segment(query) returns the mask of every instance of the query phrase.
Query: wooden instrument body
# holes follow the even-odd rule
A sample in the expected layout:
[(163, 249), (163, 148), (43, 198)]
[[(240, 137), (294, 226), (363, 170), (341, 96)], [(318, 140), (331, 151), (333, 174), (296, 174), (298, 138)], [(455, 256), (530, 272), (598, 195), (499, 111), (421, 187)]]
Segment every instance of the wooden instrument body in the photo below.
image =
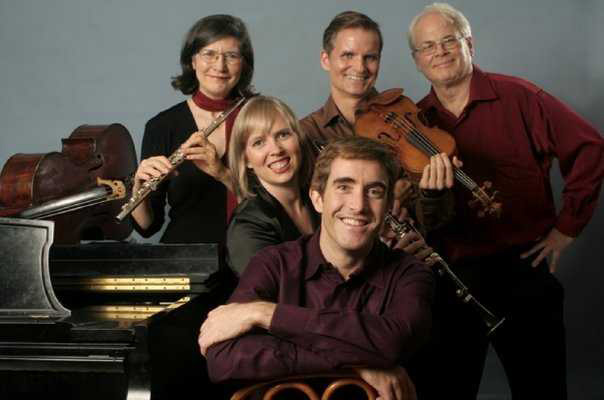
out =
[[(371, 99), (356, 112), (355, 128), (356, 134), (378, 140), (390, 145), (398, 151), (399, 159), (403, 168), (412, 180), (419, 182), (425, 167), (430, 164), (430, 157), (444, 152), (450, 157), (456, 154), (456, 147), (455, 138), (440, 128), (427, 126), (420, 118), (420, 110), (410, 99), (403, 95), (403, 89), (395, 88), (383, 92)], [(469, 176), (459, 168), (454, 168), (454, 178), (472, 192), (473, 197), (468, 203), (469, 207), (476, 209), (479, 217), (490, 216), (497, 218), (501, 217), (502, 205), (495, 198), (498, 192), (493, 190), (491, 181), (486, 181), (480, 186)]]
[(408, 138), (411, 134), (406, 127), (389, 121), (388, 115), (392, 113), (402, 119), (406, 119), (441, 152), (447, 153), (451, 158), (456, 152), (456, 146), (454, 138), (446, 132), (436, 127), (428, 127), (419, 118), (420, 109), (407, 97), (402, 94), (403, 90), (398, 88), (385, 91), (369, 102), (367, 106), (359, 109), (356, 116), (355, 127), (357, 134), (382, 141), (392, 146), (399, 151), (399, 155), (402, 166), (412, 179), (418, 181), (421, 177), (424, 167), (430, 163), (430, 155), (414, 146)]
[[(0, 216), (12, 216), (25, 209), (39, 205), (47, 201), (79, 193), (97, 186), (97, 178), (113, 179), (123, 179), (133, 174), (137, 166), (135, 148), (131, 137), (125, 126), (118, 124), (109, 125), (83, 125), (75, 129), (69, 138), (62, 139), (62, 151), (39, 154), (14, 154), (5, 164), (0, 175), (0, 204), (6, 208), (0, 209)], [(55, 243), (68, 244), (76, 243), (83, 239), (110, 239), (123, 240), (133, 231), (130, 223), (118, 224), (112, 219), (119, 211), (124, 200), (119, 200), (100, 204), (49, 218), (55, 222)]]

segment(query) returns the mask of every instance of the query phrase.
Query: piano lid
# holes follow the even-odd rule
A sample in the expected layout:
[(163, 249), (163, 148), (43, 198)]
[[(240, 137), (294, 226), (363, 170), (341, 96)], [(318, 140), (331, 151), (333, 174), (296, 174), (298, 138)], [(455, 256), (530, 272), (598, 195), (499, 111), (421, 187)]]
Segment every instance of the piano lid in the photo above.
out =
[(54, 227), (54, 222), (50, 221), (18, 219), (14, 218), (0, 218), (0, 276), (0, 323), (5, 322), (26, 319), (32, 322), (42, 322), (69, 316), (70, 312), (58, 300), (54, 293), (49, 274), (49, 249), (53, 241)]

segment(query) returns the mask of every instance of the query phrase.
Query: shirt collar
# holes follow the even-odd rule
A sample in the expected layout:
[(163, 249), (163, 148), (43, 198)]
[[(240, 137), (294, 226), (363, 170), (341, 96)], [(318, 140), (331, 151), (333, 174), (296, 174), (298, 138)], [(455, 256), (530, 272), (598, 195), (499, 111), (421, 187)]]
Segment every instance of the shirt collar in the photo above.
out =
[[(497, 94), (494, 89), (486, 73), (481, 70), (477, 65), (473, 64), (473, 68), (472, 77), (470, 85), (470, 94), (468, 104), (479, 101), (483, 101), (494, 100), (498, 98)], [(426, 111), (431, 108), (443, 109), (443, 107), (437, 97), (433, 87), (431, 87), (430, 92), (426, 98), (424, 108)]]
[(471, 84), (470, 89), (470, 96), (469, 103), (477, 101), (483, 101), (494, 100), (498, 98), (498, 97), (486, 73), (481, 70), (477, 65), (473, 64), (473, 72)]
[[(365, 280), (372, 285), (382, 289), (386, 287), (386, 278), (384, 272), (386, 246), (381, 241), (377, 240), (367, 259), (363, 268), (352, 275), (350, 279), (358, 279)], [(307, 253), (308, 261), (305, 276), (306, 281), (312, 278), (322, 269), (330, 264), (324, 257), (320, 248), (320, 226), (311, 237), (307, 244)]]
[(322, 118), (321, 123), (322, 127), (324, 128), (331, 124), (335, 120), (344, 119), (339, 110), (332, 96), (330, 95), (325, 104), (323, 108)]
[[(341, 113), (333, 99), (332, 95), (330, 95), (323, 107), (323, 111), (322, 113), (320, 122), (323, 128), (324, 128), (331, 124), (340, 120), (347, 122)], [(374, 86), (363, 101), (364, 102), (368, 99), (378, 94), (378, 93)]]

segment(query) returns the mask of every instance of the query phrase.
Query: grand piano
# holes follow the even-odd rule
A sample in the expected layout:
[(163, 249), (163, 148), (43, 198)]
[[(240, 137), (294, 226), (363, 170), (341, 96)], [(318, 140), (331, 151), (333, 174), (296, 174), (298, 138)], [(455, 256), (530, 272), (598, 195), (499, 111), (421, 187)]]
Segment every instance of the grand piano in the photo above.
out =
[[(219, 264), (219, 248), (217, 244), (150, 245), (124, 242), (133, 229), (127, 221), (117, 224), (114, 217), (126, 199), (122, 188), (120, 196), (114, 197), (100, 179), (117, 179), (129, 176), (136, 169), (136, 159), (130, 134), (121, 124), (105, 126), (82, 125), (63, 141), (63, 153), (14, 155), (5, 165), (0, 176), (0, 399), (10, 399), (37, 394), (66, 399), (174, 399), (191, 390), (202, 391), (210, 398), (218, 398), (208, 381), (204, 362), (195, 343), (198, 329), (207, 312), (224, 301), (234, 281)], [(62, 198), (49, 197), (53, 185), (61, 188)]]
[(194, 382), (197, 391), (205, 378), (203, 360), (196, 348), (195, 335), (204, 313), (225, 299), (217, 295), (223, 282), (219, 277), (218, 248), (215, 244), (174, 245), (158, 245), (105, 242), (74, 245), (52, 246), (54, 223), (50, 221), (0, 218), (0, 376), (0, 397), (7, 398), (32, 394), (51, 395), (58, 398), (117, 399), (154, 399), (171, 397), (174, 393), (186, 391), (186, 385)]

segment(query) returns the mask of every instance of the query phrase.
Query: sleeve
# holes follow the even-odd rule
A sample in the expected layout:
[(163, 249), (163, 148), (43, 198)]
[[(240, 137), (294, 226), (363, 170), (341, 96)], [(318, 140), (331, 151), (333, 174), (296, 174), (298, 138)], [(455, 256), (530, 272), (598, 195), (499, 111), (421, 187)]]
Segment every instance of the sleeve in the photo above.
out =
[(604, 141), (600, 133), (592, 126), (571, 109), (554, 97), (544, 91), (539, 91), (535, 102), (531, 102), (530, 115), (531, 138), (538, 152), (547, 156), (555, 156), (559, 161), (560, 170), (565, 182), (562, 195), (563, 203), (556, 222), (556, 228), (561, 232), (572, 237), (577, 237), (589, 221), (598, 203), (598, 199), (604, 172)]
[(382, 313), (372, 313), (350, 309), (314, 309), (285, 304), (278, 304), (271, 323), (270, 332), (275, 335), (321, 355), (327, 359), (337, 368), (362, 365), (374, 368), (390, 368), (398, 362), (409, 360), (428, 337), (431, 327), (431, 305), (433, 293), (433, 279), (431, 271), (418, 261), (413, 261), (412, 267), (393, 281), (388, 295), (389, 299)]
[(452, 190), (444, 190), (434, 195), (422, 193), (420, 189), (418, 198), (416, 202), (416, 215), (424, 234), (425, 234), (438, 229), (452, 220), (454, 215), (454, 198)]
[(243, 210), (242, 212), (235, 215), (228, 229), (226, 241), (226, 256), (227, 262), (231, 269), (239, 275), (241, 275), (247, 266), (251, 258), (261, 249), (271, 245), (279, 244), (281, 240), (276, 226), (267, 219), (263, 219)]
[(252, 380), (271, 379), (291, 375), (327, 372), (332, 370), (333, 366), (325, 359), (297, 345), (266, 333), (249, 333), (235, 339), (219, 343), (209, 348), (206, 356), (208, 361), (208, 371), (210, 379), (214, 382), (220, 382), (230, 380)]
[[(153, 156), (161, 155), (170, 156), (168, 140), (169, 132), (155, 117), (146, 123), (141, 150), (141, 161)], [(165, 208), (167, 193), (168, 181), (164, 180), (158, 187), (157, 190), (151, 192), (148, 197), (150, 202), (153, 213), (153, 221), (147, 229), (143, 230), (132, 217), (131, 220), (134, 228), (141, 236), (146, 238), (150, 237), (159, 231), (163, 225), (165, 220)]]
[[(389, 368), (402, 360), (407, 360), (427, 338), (431, 325), (431, 303), (433, 287), (432, 272), (410, 256), (404, 256), (414, 263), (389, 282), (389, 287), (383, 295), (387, 298), (385, 308), (378, 314), (348, 309), (316, 309), (281, 303), (277, 304), (269, 331), (249, 333), (238, 338), (222, 342), (210, 347), (207, 354), (209, 373), (213, 380), (264, 378), (293, 374), (328, 371), (335, 369), (358, 366), (366, 366), (374, 368)], [(241, 278), (237, 288), (231, 297), (230, 302), (273, 301), (278, 298), (280, 282), (292, 277), (280, 277), (276, 272), (274, 255), (270, 250), (261, 252), (253, 258)]]
[(403, 206), (410, 212), (413, 219), (418, 223), (418, 227), (422, 233), (424, 235), (443, 226), (453, 218), (454, 212), (454, 200), (452, 190), (434, 191), (422, 191), (419, 187), (418, 183), (411, 181), (405, 172), (401, 170), (399, 189), (397, 196)]
[[(330, 371), (334, 366), (325, 358), (286, 340), (282, 339), (267, 332), (258, 330), (211, 346), (206, 355), (209, 375), (211, 380), (215, 382), (237, 379), (257, 379), (274, 378), (287, 375), (304, 373)], [(228, 302), (248, 302), (260, 300), (275, 302), (278, 296), (278, 286), (279, 278), (275, 261), (271, 262), (270, 253), (263, 252), (253, 257), (241, 277), (238, 285)]]

